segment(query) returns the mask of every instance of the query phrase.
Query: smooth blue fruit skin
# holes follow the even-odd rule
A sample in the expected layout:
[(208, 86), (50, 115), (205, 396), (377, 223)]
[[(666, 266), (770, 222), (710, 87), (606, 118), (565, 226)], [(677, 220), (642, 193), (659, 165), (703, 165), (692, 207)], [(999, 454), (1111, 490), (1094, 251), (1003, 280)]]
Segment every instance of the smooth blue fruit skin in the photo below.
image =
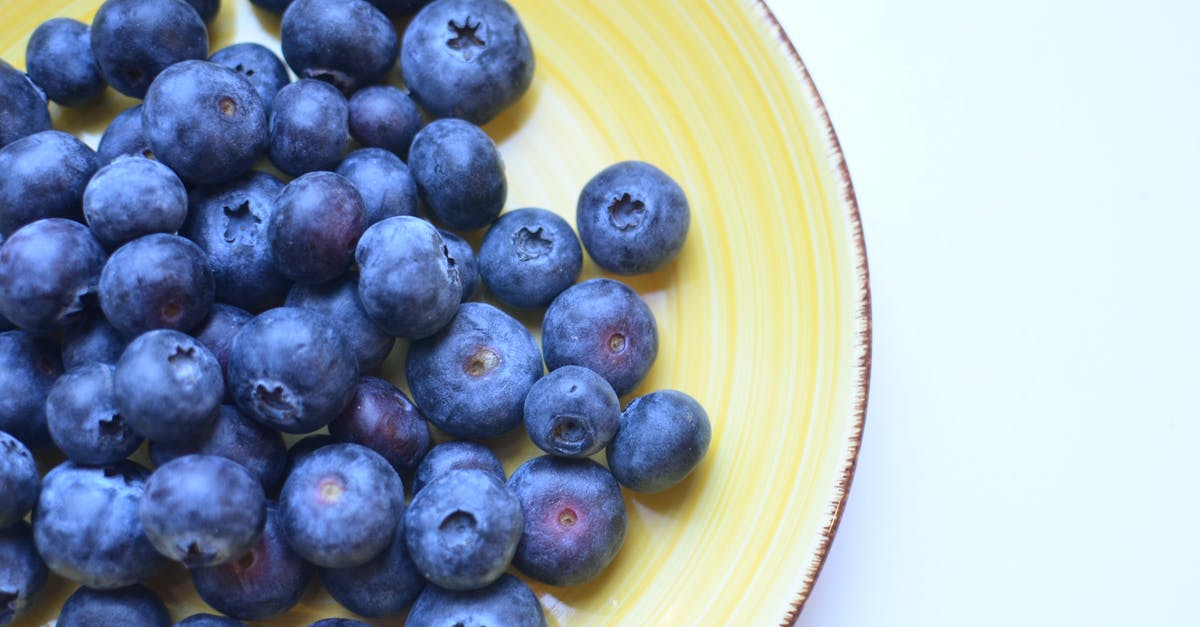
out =
[(128, 587), (112, 590), (96, 590), (80, 587), (65, 601), (56, 623), (56, 627), (91, 627), (108, 626), (171, 627), (171, 619), (165, 604), (153, 592), (141, 585), (133, 585)]
[(91, 37), (88, 25), (73, 19), (60, 17), (48, 20), (37, 27), (31, 36), (26, 48), (26, 62), (28, 77), (44, 90), (49, 99), (63, 106), (77, 106), (91, 102), (103, 91), (106, 85), (91, 49)]
[(355, 92), (349, 99), (349, 120), (351, 136), (364, 146), (384, 149), (403, 159), (407, 159), (412, 140), (424, 123), (423, 116), (415, 101), (406, 93), (393, 86), (369, 86)]
[(222, 613), (240, 620), (260, 620), (281, 614), (295, 606), (308, 586), (313, 568), (301, 559), (288, 545), (282, 531), (277, 504), (271, 501), (267, 504), (265, 524), (258, 540), (243, 557), (220, 566), (192, 569), (190, 574), (197, 593), (206, 603)]
[(405, 623), (406, 627), (443, 627), (447, 625), (503, 625), (507, 627), (546, 627), (547, 623), (542, 607), (531, 589), (519, 579), (509, 574), (505, 574), (485, 588), (469, 591), (458, 591), (446, 590), (433, 585), (427, 586), (414, 604)]
[(169, 442), (186, 442), (201, 437), (209, 431), (215, 420), (224, 394), (224, 384), (219, 363), (214, 355), (195, 339), (179, 331), (161, 329), (147, 332), (131, 342), (116, 364), (114, 379), (115, 397), (121, 416), (139, 434), (154, 441)]
[(134, 462), (122, 461), (115, 465), (101, 468), (81, 466), (68, 461), (51, 470), (43, 479), (43, 486), (33, 517), (34, 536), (38, 551), (49, 568), (61, 576), (92, 588), (113, 589), (130, 585), (149, 577), (166, 564), (144, 533), (139, 511), (149, 471)]
[(458, 270), (462, 289), (462, 303), (470, 300), (480, 284), (478, 261), (475, 252), (470, 243), (458, 235), (443, 229), (438, 229), (439, 233), (442, 237), (447, 250), (448, 257), (455, 262), (455, 266)]
[(10, 236), (0, 247), (0, 314), (19, 327), (38, 333), (46, 333), (85, 320), (92, 314), (102, 268), (106, 263), (104, 250), (84, 224), (61, 218), (49, 218), (26, 225)]
[(421, 198), (430, 212), (447, 226), (457, 230), (474, 230), (488, 225), (500, 214), (507, 196), (507, 185), (502, 158), (493, 140), (479, 127), (460, 119), (443, 119), (430, 123), (417, 133), (410, 149), (408, 164), (412, 175), (417, 184)]
[(120, 93), (135, 98), (145, 98), (153, 80), (169, 67), (189, 59), (204, 59), (208, 53), (208, 33), (203, 21), (195, 9), (182, 0), (105, 0), (93, 19), (91, 31), (91, 46), (94, 57), (106, 81)]
[(309, 563), (328, 568), (347, 568), (364, 564), (384, 551), (392, 540), (396, 526), (404, 512), (404, 490), (399, 476), (383, 457), (366, 447), (348, 442), (322, 447), (302, 459), (287, 478), (280, 495), (280, 512), (283, 529), (290, 546)]
[(169, 558), (181, 562), (189, 568), (210, 567), (236, 560), (248, 552), (262, 532), (266, 514), (266, 500), (261, 484), (245, 467), (227, 458), (213, 455), (193, 454), (180, 457), (158, 467), (148, 480), (140, 508), (140, 517), (147, 536), (158, 551)]
[(427, 485), (443, 475), (455, 470), (472, 469), (479, 470), (489, 474), (502, 482), (506, 480), (504, 468), (495, 453), (485, 445), (468, 441), (448, 441), (434, 446), (426, 455), (417, 469), (413, 478), (412, 489), (414, 494), (418, 493)]
[(257, 171), (252, 171), (230, 182), (208, 186), (196, 186), (189, 192), (189, 213), (181, 233), (193, 241), (208, 255), (214, 276), (216, 300), (256, 312), (281, 304), (292, 282), (275, 268), (267, 235), (269, 223), (276, 207), (275, 198), (284, 187), (284, 183), (272, 175)]
[(231, 618), (209, 614), (194, 614), (175, 624), (175, 627), (247, 627), (246, 623)]
[(399, 49), (399, 42), (394, 27), (384, 14), (364, 0), (294, 0), (283, 13), (280, 38), (284, 59), (300, 79), (318, 79), (331, 83), (347, 94), (382, 79), (395, 63)]
[(94, 362), (70, 371), (58, 378), (46, 399), (46, 416), (50, 435), (55, 444), (70, 460), (80, 464), (99, 466), (114, 464), (131, 455), (145, 439), (131, 427), (121, 414), (116, 403), (114, 384), (115, 368), (110, 364)]
[(576, 220), (580, 238), (592, 259), (602, 268), (615, 273), (629, 275), (648, 273), (663, 267), (677, 256), (685, 243), (690, 221), (690, 207), (684, 191), (670, 176), (651, 164), (639, 161), (625, 161), (609, 166), (593, 177), (583, 188), (577, 203)]
[(157, 159), (172, 168), (185, 181), (204, 184), (214, 184), (231, 181), (248, 171), (265, 151), (269, 137), (266, 107), (250, 82), (237, 71), (206, 61), (186, 61), (170, 67), (158, 76), (146, 94), (142, 114), (143, 134)]
[(405, 537), (410, 555), (424, 577), (435, 585), (448, 589), (467, 590), (482, 588), (499, 578), (509, 566), (521, 537), (523, 521), (521, 503), (498, 479), (484, 471), (468, 469), (452, 471), (434, 480), (415, 495), (405, 515)]
[(358, 374), (354, 356), (342, 336), (324, 315), (302, 308), (284, 307), (264, 312), (248, 323), (235, 337), (230, 351), (228, 385), (242, 413), (268, 426), (287, 433), (308, 433), (321, 428), (337, 417), (351, 399)]
[(60, 131), (48, 130), (29, 135), (0, 148), (0, 172), (5, 173), (0, 179), (0, 233), (11, 235), (20, 227), (40, 219), (51, 218), (65, 218), (78, 219), (81, 215), (81, 204), (85, 188), (98, 167), (98, 161), (94, 151), (74, 136)]
[(418, 215), (418, 190), (407, 166), (395, 155), (381, 148), (364, 148), (352, 152), (337, 166), (336, 173), (346, 178), (359, 190), (366, 214), (366, 225), (369, 226), (387, 218), (401, 215), (414, 216)]
[(409, 473), (416, 468), (430, 448), (430, 429), (424, 415), (400, 390), (387, 381), (373, 377), (361, 377), (355, 388), (354, 397), (340, 416), (329, 425), (330, 434), (338, 441), (364, 445), (383, 456), (398, 473)]
[(603, 377), (585, 368), (568, 365), (552, 371), (535, 384), (525, 399), (524, 414), (526, 429), (535, 445), (548, 454), (565, 457), (589, 457), (606, 447), (617, 432), (621, 417), (620, 403), (617, 394)]
[(271, 111), (276, 93), (290, 82), (286, 67), (276, 54), (261, 44), (246, 42), (231, 45), (214, 52), (208, 61), (229, 68), (240, 73), (248, 80), (260, 97), (266, 110)]
[(110, 250), (138, 237), (154, 233), (175, 233), (183, 224), (188, 212), (188, 195), (184, 185), (172, 170), (159, 162), (141, 157), (128, 157), (118, 159), (100, 169), (88, 183), (83, 195), (83, 212), (89, 226), (98, 240)]
[(622, 546), (627, 529), (628, 519), (619, 484), (607, 469), (592, 460), (543, 456), (526, 461), (510, 477), (508, 486), (521, 502), (525, 525), (513, 562), (518, 570), (536, 580), (555, 586), (579, 585), (594, 578), (607, 567)]
[(52, 343), (35, 337), (23, 331), (0, 332), (0, 430), (8, 433), (32, 449), (38, 449), (51, 443), (46, 421), (45, 402), (49, 391), (56, 379), (62, 372), (57, 349)]
[(410, 557), (405, 540), (402, 516), (388, 549), (373, 559), (359, 566), (341, 569), (320, 569), (320, 578), (327, 591), (342, 606), (357, 614), (372, 618), (381, 618), (397, 614), (410, 606), (427, 584)]
[(265, 494), (275, 493), (282, 484), (287, 462), (287, 448), (280, 433), (241, 415), (234, 406), (222, 405), (210, 432), (203, 437), (178, 444), (151, 442), (149, 449), (150, 457), (156, 466), (161, 466), (180, 457), (191, 454), (199, 454), (220, 456), (240, 464), (260, 483)]
[(531, 86), (535, 61), (529, 38), (517, 13), (508, 3), (501, 0), (436, 0), (420, 11), (405, 31), (402, 47), (401, 66), (404, 81), (417, 101), (437, 118), (463, 118), (475, 124), (484, 124), (520, 98)]
[(459, 274), (438, 231), (426, 221), (411, 216), (401, 216), (386, 219), (368, 228), (359, 241), (355, 255), (359, 268), (359, 295), (364, 308), (373, 321), (382, 329), (393, 336), (413, 339), (427, 337), (441, 330), (456, 313), (460, 299), (461, 287)]
[(29, 525), (22, 521), (9, 528), (0, 528), (0, 600), (0, 624), (7, 624), (25, 612), (31, 605), (46, 582), (48, 573), (47, 568), (37, 552)]
[(116, 250), (105, 263), (99, 279), (99, 298), (101, 308), (111, 324), (130, 339), (152, 329), (192, 330), (208, 316), (214, 300), (215, 285), (211, 266), (203, 250), (185, 237), (157, 233), (135, 239)]
[[(233, 340), (236, 335), (254, 316), (245, 310), (229, 305), (215, 302), (209, 315), (192, 333), (193, 337), (208, 349), (216, 358), (220, 366), (224, 380), (228, 382), (228, 363)], [(223, 402), (234, 403), (232, 394), (227, 384)]]
[(289, 293), (284, 305), (309, 309), (325, 315), (340, 332), (354, 354), (360, 373), (368, 373), (380, 367), (393, 349), (395, 340), (376, 325), (369, 317), (361, 302), (358, 292), (358, 276), (348, 272), (342, 278), (316, 286), (296, 284)]
[(62, 361), (64, 369), (68, 371), (93, 363), (115, 364), (128, 343), (116, 328), (112, 326), (100, 312), (84, 321), (64, 329), (62, 341)]
[(196, 11), (201, 18), (206, 23), (210, 23), (215, 18), (219, 11), (220, 5), (220, 0), (186, 0)]
[(567, 365), (583, 366), (604, 377), (619, 396), (629, 393), (646, 377), (656, 358), (658, 350), (657, 326), (653, 313), (639, 295), (626, 285), (615, 280), (599, 278), (585, 281), (565, 290), (548, 307), (542, 324), (542, 343), (547, 367), (552, 370)]
[(274, 99), (269, 119), (270, 138), (268, 156), (273, 164), (282, 171), (292, 176), (319, 170), (333, 170), (345, 154), (350, 139), (347, 101), (340, 91), (328, 83), (312, 79), (303, 79), (283, 87)]
[(619, 431), (606, 452), (606, 460), (611, 471), (620, 483), (631, 490), (646, 493), (657, 493), (676, 485), (690, 474), (705, 456), (711, 440), (711, 425), (706, 411), (695, 399), (685, 393), (674, 390), (660, 390), (635, 399), (630, 403), (621, 417)]
[(525, 208), (506, 212), (489, 228), (481, 244), (479, 255), (479, 274), (491, 293), (504, 302), (520, 308), (537, 308), (547, 306), (556, 296), (576, 282), (582, 270), (583, 252), (571, 226), (559, 216), (545, 209)]
[(267, 236), (275, 268), (293, 281), (309, 284), (319, 284), (338, 278), (350, 267), (354, 260), (356, 245), (366, 226), (366, 214), (361, 195), (350, 181), (332, 171), (308, 172), (295, 179), (280, 191), (275, 200), (276, 207), (268, 221)]
[(293, 443), (288, 450), (287, 465), (287, 469), (285, 473), (285, 477), (291, 474), (291, 470), (295, 468), (305, 457), (322, 447), (337, 443), (333, 437), (326, 433), (315, 433), (317, 434), (308, 435)]
[(97, 150), (97, 159), (100, 166), (106, 165), (121, 156), (140, 156), (153, 159), (153, 154), (142, 132), (142, 103), (121, 112), (116, 116), (105, 130), (100, 139)]
[(47, 99), (43, 91), (30, 80), (25, 73), (15, 68), (0, 58), (0, 148), (23, 137), (52, 128), (52, 124)]
[[(41, 484), (40, 476), (33, 456), (29, 449), (11, 434), (0, 430), (0, 531), (17, 523), (31, 510), (37, 499)], [(1, 604), (0, 611), (4, 611)]]
[(455, 317), (447, 327), (432, 337), (411, 343), (406, 363), (407, 380), (415, 401), (434, 425), (445, 432), (460, 438), (481, 439), (497, 437), (515, 428), (522, 422), (525, 396), (544, 371), (536, 342), (524, 325), (493, 306), (482, 303), (463, 303)]

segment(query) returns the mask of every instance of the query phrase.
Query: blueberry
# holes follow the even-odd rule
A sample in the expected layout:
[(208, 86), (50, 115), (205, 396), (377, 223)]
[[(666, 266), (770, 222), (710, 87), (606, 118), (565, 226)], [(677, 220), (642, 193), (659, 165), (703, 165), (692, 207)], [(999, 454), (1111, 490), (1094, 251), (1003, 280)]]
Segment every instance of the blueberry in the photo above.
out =
[(404, 509), (404, 493), (400, 478), (384, 458), (368, 448), (355, 444), (335, 444), (320, 448), (301, 460), (287, 479), (281, 493), (280, 514), (285, 534), (291, 547), (308, 562), (327, 568), (345, 568), (364, 564), (385, 550), (391, 541)]
[(439, 229), (439, 233), (442, 237), (447, 250), (448, 257), (452, 260), (459, 273), (462, 290), (461, 302), (469, 300), (475, 292), (480, 282), (477, 257), (470, 243), (461, 237), (447, 230)]
[(186, 61), (170, 67), (155, 79), (146, 95), (143, 110), (143, 133), (156, 158), (176, 171), (183, 180), (206, 184), (228, 182), (247, 172), (265, 150), (269, 139), (267, 110), (251, 83), (237, 71), (206, 61)]
[(398, 37), (391, 23), (383, 13), (364, 0), (296, 0), (284, 11), (280, 35), (283, 57), (298, 77), (322, 80), (331, 83), (347, 94), (382, 79), (395, 63), (399, 47)]
[(220, 456), (242, 465), (260, 484), (264, 492), (269, 493), (276, 491), (282, 483), (287, 461), (287, 451), (282, 436), (277, 432), (243, 416), (233, 406), (223, 405), (209, 433), (200, 438), (180, 443), (151, 442), (149, 452), (154, 463), (159, 466), (186, 455), (199, 454)]
[(64, 330), (62, 342), (62, 360), (64, 368), (69, 371), (91, 363), (116, 364), (127, 343), (125, 339), (116, 328), (112, 326), (102, 314), (97, 314), (82, 322), (68, 327)]
[(341, 160), (349, 143), (348, 105), (345, 97), (332, 85), (318, 80), (304, 79), (281, 88), (274, 99), (269, 119), (270, 138), (268, 155), (272, 163), (283, 172), (295, 176), (308, 172), (334, 169)]
[(308, 433), (321, 428), (337, 417), (351, 399), (358, 374), (354, 357), (344, 339), (325, 316), (305, 309), (286, 307), (267, 311), (251, 321), (236, 335), (230, 352), (228, 384), (241, 411), (246, 415), (266, 425), (287, 433)]
[(219, 11), (220, 7), (220, 0), (186, 0), (196, 11), (204, 22), (209, 23), (215, 18)]
[(93, 150), (72, 135), (59, 131), (42, 131), (14, 141), (0, 150), (0, 172), (5, 173), (0, 179), (0, 233), (11, 235), (22, 226), (43, 218), (65, 218), (78, 219), (81, 215), (81, 205), (85, 187), (99, 165)]
[(267, 236), (276, 269), (295, 282), (318, 284), (337, 278), (347, 270), (354, 260), (356, 245), (365, 228), (365, 210), (361, 195), (351, 182), (332, 171), (309, 172), (290, 182), (275, 198), (276, 207), (268, 221)]
[(78, 588), (64, 603), (56, 623), (56, 627), (97, 627), (103, 625), (120, 625), (146, 627), (170, 627), (172, 623), (166, 606), (152, 591), (140, 585), (134, 585), (114, 590), (95, 590), (84, 587)]
[(542, 328), (542, 341), (547, 367), (552, 370), (567, 365), (578, 365), (592, 370), (606, 379), (619, 396), (633, 390), (644, 378), (652, 366), (658, 352), (658, 332), (653, 313), (637, 293), (622, 283), (609, 279), (592, 279), (568, 288), (554, 300), (546, 311)]
[(19, 522), (14, 526), (6, 529), (0, 528), (0, 625), (7, 624), (15, 618), (19, 618), (29, 607), (45, 584), (48, 573), (46, 565), (37, 553), (30, 528), (25, 522)]
[(509, 566), (521, 536), (523, 523), (521, 504), (502, 482), (484, 471), (467, 469), (449, 472), (429, 483), (414, 497), (405, 515), (406, 539), (410, 555), (422, 574), (434, 585), (455, 590), (479, 589), (495, 581)]
[(465, 591), (446, 590), (435, 586), (428, 586), (415, 602), (405, 623), (406, 627), (443, 627), (447, 625), (459, 625), (474, 627), (489, 625), (503, 625), (507, 627), (546, 627), (547, 623), (542, 607), (531, 589), (519, 579), (509, 574), (505, 574), (488, 586), (477, 590)]
[(405, 540), (402, 516), (388, 549), (373, 559), (359, 566), (341, 569), (321, 569), (320, 576), (324, 586), (331, 596), (343, 606), (355, 613), (367, 617), (380, 618), (394, 615), (409, 607), (427, 584), (409, 555)]
[(326, 316), (342, 335), (353, 353), (360, 373), (370, 372), (381, 366), (393, 348), (395, 340), (376, 325), (370, 318), (363, 307), (358, 292), (358, 276), (349, 273), (340, 279), (315, 286), (297, 284), (289, 293), (285, 304), (290, 307), (299, 307), (313, 310)]
[(209, 614), (194, 614), (177, 623), (173, 627), (248, 627), (245, 623), (231, 618)]
[(486, 123), (522, 96), (531, 85), (535, 62), (529, 38), (515, 10), (504, 0), (436, 0), (420, 11), (405, 30), (402, 48), (401, 67), (404, 81), (417, 101), (435, 116), (461, 118), (477, 124)]
[(80, 223), (61, 218), (49, 218), (28, 224), (11, 235), (0, 247), (0, 314), (22, 328), (37, 332), (48, 332), (86, 319), (91, 313), (105, 256), (103, 249), (86, 227)]
[(285, 476), (290, 475), (291, 471), (306, 457), (315, 451), (325, 446), (338, 443), (335, 439), (327, 433), (317, 433), (302, 438), (291, 445), (287, 452), (287, 469)]
[(202, 600), (222, 613), (240, 620), (259, 620), (282, 614), (297, 604), (308, 586), (312, 569), (288, 546), (281, 527), (278, 506), (274, 503), (267, 503), (264, 529), (255, 544), (240, 558), (219, 566), (192, 569), (190, 573), (195, 589)]
[(30, 80), (27, 75), (0, 59), (0, 149), (23, 137), (52, 128), (52, 124), (47, 99), (43, 91)]
[(408, 168), (397, 156), (381, 148), (364, 148), (349, 153), (335, 171), (354, 184), (362, 197), (366, 214), (366, 225), (369, 226), (387, 218), (401, 215), (416, 216), (418, 212), (418, 192)]
[(146, 537), (139, 514), (139, 509), (149, 472), (137, 463), (122, 461), (115, 465), (102, 468), (81, 466), (68, 461), (51, 470), (45, 477), (33, 518), (34, 536), (38, 551), (50, 569), (61, 576), (92, 588), (113, 589), (131, 585), (154, 574), (165, 562)]
[(60, 376), (48, 394), (46, 402), (46, 414), (50, 435), (57, 447), (71, 460), (79, 464), (100, 466), (117, 463), (132, 454), (142, 443), (143, 437), (132, 428), (119, 412), (114, 391), (114, 366), (103, 363), (90, 363)]
[(603, 377), (583, 367), (567, 365), (552, 371), (534, 385), (525, 400), (524, 411), (526, 429), (535, 445), (549, 454), (566, 457), (588, 457), (602, 450), (614, 437), (621, 419), (620, 403), (617, 394)]
[[(192, 333), (193, 337), (213, 354), (221, 368), (223, 379), (227, 380), (229, 359), (234, 337), (254, 316), (242, 309), (216, 302), (212, 308), (209, 315)], [(233, 398), (230, 392), (226, 388), (225, 399), (231, 403)]]
[(641, 161), (626, 161), (609, 166), (596, 175), (585, 185), (578, 200), (576, 218), (580, 237), (590, 256), (601, 267), (615, 273), (629, 275), (647, 273), (659, 269), (676, 257), (684, 245), (690, 221), (689, 203), (681, 187), (663, 171), (652, 165)]
[(206, 318), (213, 304), (215, 288), (212, 270), (205, 252), (191, 241), (179, 236), (158, 233), (140, 237), (118, 248), (105, 263), (99, 281), (99, 298), (101, 307), (111, 324), (129, 338), (150, 330), (163, 328), (189, 332)]
[(495, 144), (479, 127), (460, 119), (443, 119), (431, 123), (418, 132), (411, 145), (408, 164), (419, 189), (421, 198), (431, 213), (453, 230), (474, 230), (488, 225), (500, 214), (507, 196), (507, 185), (502, 158)]
[(142, 103), (122, 111), (111, 121), (101, 136), (97, 150), (97, 161), (100, 166), (106, 165), (121, 156), (140, 156), (153, 159), (153, 154), (142, 132)]
[(479, 273), (490, 292), (505, 303), (522, 308), (534, 308), (545, 307), (560, 293), (575, 283), (582, 269), (583, 255), (579, 242), (569, 224), (556, 214), (543, 209), (525, 208), (504, 213), (491, 227), (484, 238), (479, 252)]
[(0, 431), (0, 531), (17, 523), (31, 510), (37, 499), (41, 484), (41, 480), (33, 455), (22, 442), (4, 431)]
[(358, 242), (356, 259), (360, 269), (359, 293), (363, 307), (381, 329), (395, 337), (416, 338), (428, 337), (444, 327), (455, 314), (460, 300), (461, 286), (457, 269), (436, 229), (426, 221), (411, 216), (399, 216), (386, 219), (369, 227)]
[(284, 183), (270, 174), (253, 171), (226, 184), (194, 187), (189, 194), (189, 215), (181, 233), (197, 244), (208, 256), (213, 269), (216, 299), (248, 310), (259, 311), (278, 305), (283, 299), (292, 282), (275, 268), (267, 235), (269, 222), (275, 211), (275, 198), (284, 187)]
[(49, 390), (62, 371), (57, 348), (50, 342), (36, 338), (23, 331), (0, 332), (0, 431), (6, 432), (34, 450), (50, 443), (46, 420), (45, 403)]
[(505, 470), (496, 455), (488, 447), (478, 443), (467, 441), (449, 441), (434, 446), (425, 457), (417, 469), (413, 481), (413, 493), (418, 493), (427, 485), (441, 476), (454, 470), (471, 469), (483, 471), (503, 482), (506, 478)]
[(209, 61), (231, 69), (243, 75), (259, 95), (266, 110), (271, 111), (275, 95), (290, 82), (286, 67), (276, 54), (261, 44), (253, 43), (236, 43), (213, 53)]
[(208, 51), (208, 34), (203, 21), (195, 9), (182, 0), (105, 0), (96, 13), (91, 27), (91, 47), (96, 61), (106, 81), (120, 93), (135, 98), (147, 97), (147, 91), (156, 77), (170, 66), (189, 59), (205, 59)]
[(100, 95), (106, 86), (91, 49), (91, 33), (88, 25), (70, 18), (53, 18), (39, 25), (32, 34), (26, 48), (26, 62), (29, 78), (45, 91), (47, 98), (65, 106), (76, 106), (88, 103)]
[(672, 487), (690, 474), (706, 454), (711, 438), (711, 426), (706, 412), (696, 400), (684, 393), (674, 390), (663, 390), (651, 393), (633, 400), (621, 416), (619, 431), (606, 452), (606, 460), (612, 473), (622, 485), (639, 492), (656, 493)]
[(116, 365), (114, 377), (115, 398), (122, 418), (138, 433), (154, 441), (169, 442), (186, 442), (202, 436), (210, 430), (217, 415), (224, 392), (224, 384), (219, 363), (210, 351), (193, 338), (178, 331), (161, 329), (147, 332), (131, 342)]
[(341, 415), (329, 425), (329, 432), (336, 440), (364, 445), (383, 456), (400, 474), (414, 471), (430, 447), (430, 431), (424, 415), (401, 391), (389, 382), (373, 377), (362, 377), (356, 385), (353, 398)]
[(406, 160), (413, 139), (424, 123), (420, 109), (410, 96), (396, 87), (388, 86), (369, 86), (355, 92), (349, 100), (349, 122), (351, 135), (364, 146), (384, 149)]
[(88, 183), (83, 196), (83, 211), (89, 226), (96, 237), (106, 248), (113, 249), (135, 238), (153, 233), (175, 233), (183, 224), (188, 212), (188, 196), (183, 184), (172, 170), (158, 162), (141, 157), (126, 157), (114, 161), (99, 170)]

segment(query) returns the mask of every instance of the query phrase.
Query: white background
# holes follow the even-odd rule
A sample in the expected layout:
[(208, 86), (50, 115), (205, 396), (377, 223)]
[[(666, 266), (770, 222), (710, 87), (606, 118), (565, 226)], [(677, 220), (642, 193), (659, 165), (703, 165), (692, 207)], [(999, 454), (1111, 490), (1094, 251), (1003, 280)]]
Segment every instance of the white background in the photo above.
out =
[(800, 622), (801, 626), (992, 625), (1200, 625), (1200, 287), (1200, 2), (1150, 1), (773, 0), (772, 5), (816, 81), (845, 150), (865, 224), (874, 306), (874, 360), (865, 441), (841, 529)]

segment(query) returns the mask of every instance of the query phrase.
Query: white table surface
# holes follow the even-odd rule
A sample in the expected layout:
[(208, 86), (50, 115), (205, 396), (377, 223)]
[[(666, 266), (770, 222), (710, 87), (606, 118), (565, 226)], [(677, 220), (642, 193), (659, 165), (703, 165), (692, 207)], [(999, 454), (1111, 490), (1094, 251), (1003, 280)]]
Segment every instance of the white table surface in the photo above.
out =
[(801, 626), (1076, 625), (1200, 625), (1200, 399), (1200, 153), (1200, 4), (1194, 0), (962, 2), (958, 0), (773, 0), (772, 5), (815, 79), (845, 150), (865, 226), (874, 308), (874, 360), (866, 430), (857, 472), (839, 532), (801, 620)]

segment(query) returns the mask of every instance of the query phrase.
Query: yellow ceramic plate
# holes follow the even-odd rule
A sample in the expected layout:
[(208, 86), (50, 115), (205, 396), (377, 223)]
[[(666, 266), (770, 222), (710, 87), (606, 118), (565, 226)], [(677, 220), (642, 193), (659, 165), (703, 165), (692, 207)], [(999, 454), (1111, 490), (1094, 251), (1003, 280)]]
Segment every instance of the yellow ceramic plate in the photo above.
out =
[[(626, 544), (610, 568), (589, 585), (566, 589), (534, 585), (552, 624), (775, 624), (790, 621), (803, 603), (832, 538), (851, 477), (863, 423), (868, 377), (870, 327), (866, 264), (859, 222), (848, 174), (817, 93), (790, 44), (764, 5), (752, 0), (649, 2), (642, 0), (515, 0), (538, 54), (535, 83), (521, 103), (486, 128), (501, 146), (509, 179), (509, 207), (542, 206), (557, 211), (572, 223), (577, 193), (593, 174), (615, 161), (635, 158), (657, 163), (687, 190), (694, 214), (689, 239), (680, 258), (660, 273), (630, 280), (658, 315), (662, 345), (658, 362), (639, 393), (659, 388), (679, 388), (699, 398), (713, 419), (710, 455), (687, 481), (661, 496), (627, 496), (630, 523)], [(40, 21), (60, 14), (90, 21), (98, 0), (0, 0), (0, 56), (22, 68), (27, 36)], [(242, 39), (263, 42), (277, 51), (278, 18), (251, 8), (246, 0), (228, 0), (212, 28), (213, 50)], [(109, 92), (101, 111), (54, 111), (56, 127), (78, 132), (93, 144), (113, 114), (132, 103)], [(208, 611), (179, 570), (154, 581), (178, 620), (194, 611)], [(262, 624), (294, 626), (322, 616), (348, 615), (315, 586), (292, 613)], [(58, 580), (41, 600), (44, 608), (22, 622), (36, 625), (51, 621), (70, 587)], [(533, 448), (512, 438), (503, 447), (510, 473)], [(584, 279), (600, 274), (588, 264)]]

